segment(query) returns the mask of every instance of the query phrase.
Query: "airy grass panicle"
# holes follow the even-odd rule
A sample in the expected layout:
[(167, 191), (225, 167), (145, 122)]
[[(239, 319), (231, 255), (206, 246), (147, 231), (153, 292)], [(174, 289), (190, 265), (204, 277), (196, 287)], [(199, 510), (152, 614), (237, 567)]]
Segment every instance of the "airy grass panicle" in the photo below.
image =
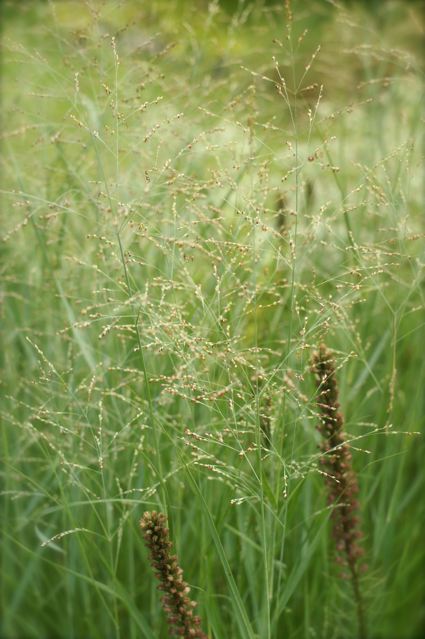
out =
[(318, 391), (317, 402), (321, 414), (318, 429), (322, 437), (321, 449), (323, 453), (321, 460), (328, 492), (328, 503), (336, 507), (332, 510), (333, 532), (338, 553), (338, 561), (347, 567), (353, 586), (357, 609), (359, 628), (359, 636), (363, 639), (366, 635), (366, 628), (364, 608), (359, 582), (360, 559), (363, 554), (359, 541), (362, 536), (359, 526), (357, 495), (359, 491), (357, 478), (352, 466), (352, 457), (343, 428), (344, 420), (338, 399), (338, 387), (335, 372), (335, 364), (332, 352), (323, 343), (312, 357), (312, 370), (316, 378)]
[(207, 639), (207, 635), (200, 629), (201, 619), (192, 613), (196, 603), (189, 598), (190, 587), (183, 579), (183, 571), (180, 566), (176, 555), (171, 554), (172, 544), (169, 538), (169, 533), (166, 516), (162, 513), (154, 511), (148, 511), (143, 514), (140, 524), (146, 545), (149, 550), (151, 564), (160, 583), (158, 588), (164, 592), (162, 603), (173, 636), (188, 638)]
[[(425, 289), (423, 155), (423, 4), (416, 0), (300, 2), (261, 0), (197, 2), (93, 0), (89, 2), (3, 0), (0, 4), (2, 130), (0, 134), (0, 318), (0, 390), (1, 524), (0, 638), (166, 639), (177, 635), (217, 639), (358, 639), (356, 603), (360, 591), (365, 603), (368, 639), (425, 636), (423, 594), (425, 491), (423, 422), (425, 374), (423, 315)], [(336, 336), (341, 354), (356, 349), (355, 377), (347, 392), (367, 455), (355, 452), (348, 415), (342, 424), (335, 392), (340, 373), (325, 352), (315, 364), (318, 383), (311, 403), (304, 378), (307, 350), (330, 334)], [(369, 572), (363, 579), (361, 545), (367, 549)], [(331, 572), (346, 574), (344, 579), (323, 579)], [(359, 511), (368, 514), (367, 524), (356, 520)], [(142, 575), (136, 564), (143, 553)]]

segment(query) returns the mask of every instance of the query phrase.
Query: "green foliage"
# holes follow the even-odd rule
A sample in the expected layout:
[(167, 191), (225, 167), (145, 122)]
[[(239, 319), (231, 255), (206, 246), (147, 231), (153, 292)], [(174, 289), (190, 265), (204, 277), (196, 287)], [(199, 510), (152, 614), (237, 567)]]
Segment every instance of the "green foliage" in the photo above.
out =
[(339, 577), (320, 461), (316, 391), (309, 367), (312, 352), (322, 340), (335, 351), (341, 403), (360, 488), (361, 525), (368, 569), (361, 580), (371, 637), (415, 639), (423, 626), (423, 448), (424, 382), (423, 123), (420, 19), (402, 3), (389, 3), (384, 22), (375, 25), (359, 5), (328, 11), (323, 2), (294, 4), (292, 21), (282, 7), (259, 2), (231, 16), (213, 2), (194, 12), (192, 3), (25, 2), (4, 21), (3, 36), (2, 231), (2, 533), (1, 634), (8, 639), (104, 637), (164, 639), (167, 632), (137, 521), (146, 509), (166, 512), (173, 540), (206, 630), (213, 639), (355, 638), (355, 608), (349, 583)]

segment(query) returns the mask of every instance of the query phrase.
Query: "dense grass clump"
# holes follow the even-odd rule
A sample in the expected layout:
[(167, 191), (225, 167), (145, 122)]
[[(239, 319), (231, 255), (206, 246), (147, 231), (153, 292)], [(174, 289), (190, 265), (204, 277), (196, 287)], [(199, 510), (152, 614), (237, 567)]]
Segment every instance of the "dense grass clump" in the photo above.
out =
[(366, 571), (354, 570), (367, 609), (368, 639), (417, 639), (423, 626), (423, 490), (424, 341), (423, 32), (420, 8), (396, 0), (365, 8), (362, 3), (242, 2), (231, 12), (218, 3), (138, 2), (53, 0), (49, 2), (3, 3), (1, 176), (2, 326), (1, 479), (2, 528), (1, 637), (166, 639), (168, 631), (138, 523), (144, 511), (164, 513), (206, 636), (216, 639), (358, 638), (357, 611), (351, 580), (342, 580), (331, 537), (343, 500), (328, 500), (329, 448), (323, 448), (323, 387), (311, 373), (311, 358), (322, 342), (332, 349), (332, 368), (344, 417), (344, 454), (355, 480)]

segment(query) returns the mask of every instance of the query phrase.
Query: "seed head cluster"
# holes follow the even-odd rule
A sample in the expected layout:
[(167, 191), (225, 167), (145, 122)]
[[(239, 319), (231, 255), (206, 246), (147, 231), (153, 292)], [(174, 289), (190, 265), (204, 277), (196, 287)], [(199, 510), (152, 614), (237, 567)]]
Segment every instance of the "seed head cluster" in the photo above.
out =
[(333, 531), (340, 562), (346, 564), (352, 573), (357, 571), (358, 558), (364, 553), (359, 545), (359, 540), (362, 536), (358, 526), (358, 484), (356, 475), (352, 467), (352, 456), (345, 438), (343, 417), (338, 399), (338, 387), (335, 372), (335, 364), (332, 353), (325, 345), (321, 345), (318, 351), (314, 353), (312, 363), (312, 370), (316, 378), (318, 391), (317, 402), (321, 414), (318, 429), (323, 439), (320, 447), (323, 453), (322, 460), (322, 465), (325, 475), (328, 492), (328, 503), (336, 506), (333, 510)]
[(183, 580), (183, 571), (179, 565), (177, 556), (172, 554), (172, 543), (169, 538), (169, 533), (166, 516), (162, 513), (154, 511), (144, 513), (140, 523), (146, 546), (149, 550), (151, 564), (160, 583), (158, 587), (164, 594), (162, 598), (163, 607), (173, 636), (188, 639), (208, 639), (200, 627), (201, 619), (192, 613), (196, 603), (187, 596), (190, 591), (188, 584)]

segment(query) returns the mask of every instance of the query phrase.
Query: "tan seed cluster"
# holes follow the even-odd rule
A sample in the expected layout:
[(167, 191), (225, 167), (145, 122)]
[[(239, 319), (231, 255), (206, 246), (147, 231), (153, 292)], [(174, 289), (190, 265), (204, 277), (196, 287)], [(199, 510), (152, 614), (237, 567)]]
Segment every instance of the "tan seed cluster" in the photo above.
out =
[(183, 571), (179, 565), (177, 556), (172, 554), (172, 543), (169, 538), (166, 515), (155, 511), (149, 511), (144, 513), (140, 523), (145, 543), (149, 551), (151, 564), (155, 571), (159, 584), (158, 588), (163, 592), (162, 603), (173, 636), (188, 639), (208, 639), (200, 627), (201, 619), (192, 613), (196, 603), (189, 598), (190, 587), (183, 579)]

